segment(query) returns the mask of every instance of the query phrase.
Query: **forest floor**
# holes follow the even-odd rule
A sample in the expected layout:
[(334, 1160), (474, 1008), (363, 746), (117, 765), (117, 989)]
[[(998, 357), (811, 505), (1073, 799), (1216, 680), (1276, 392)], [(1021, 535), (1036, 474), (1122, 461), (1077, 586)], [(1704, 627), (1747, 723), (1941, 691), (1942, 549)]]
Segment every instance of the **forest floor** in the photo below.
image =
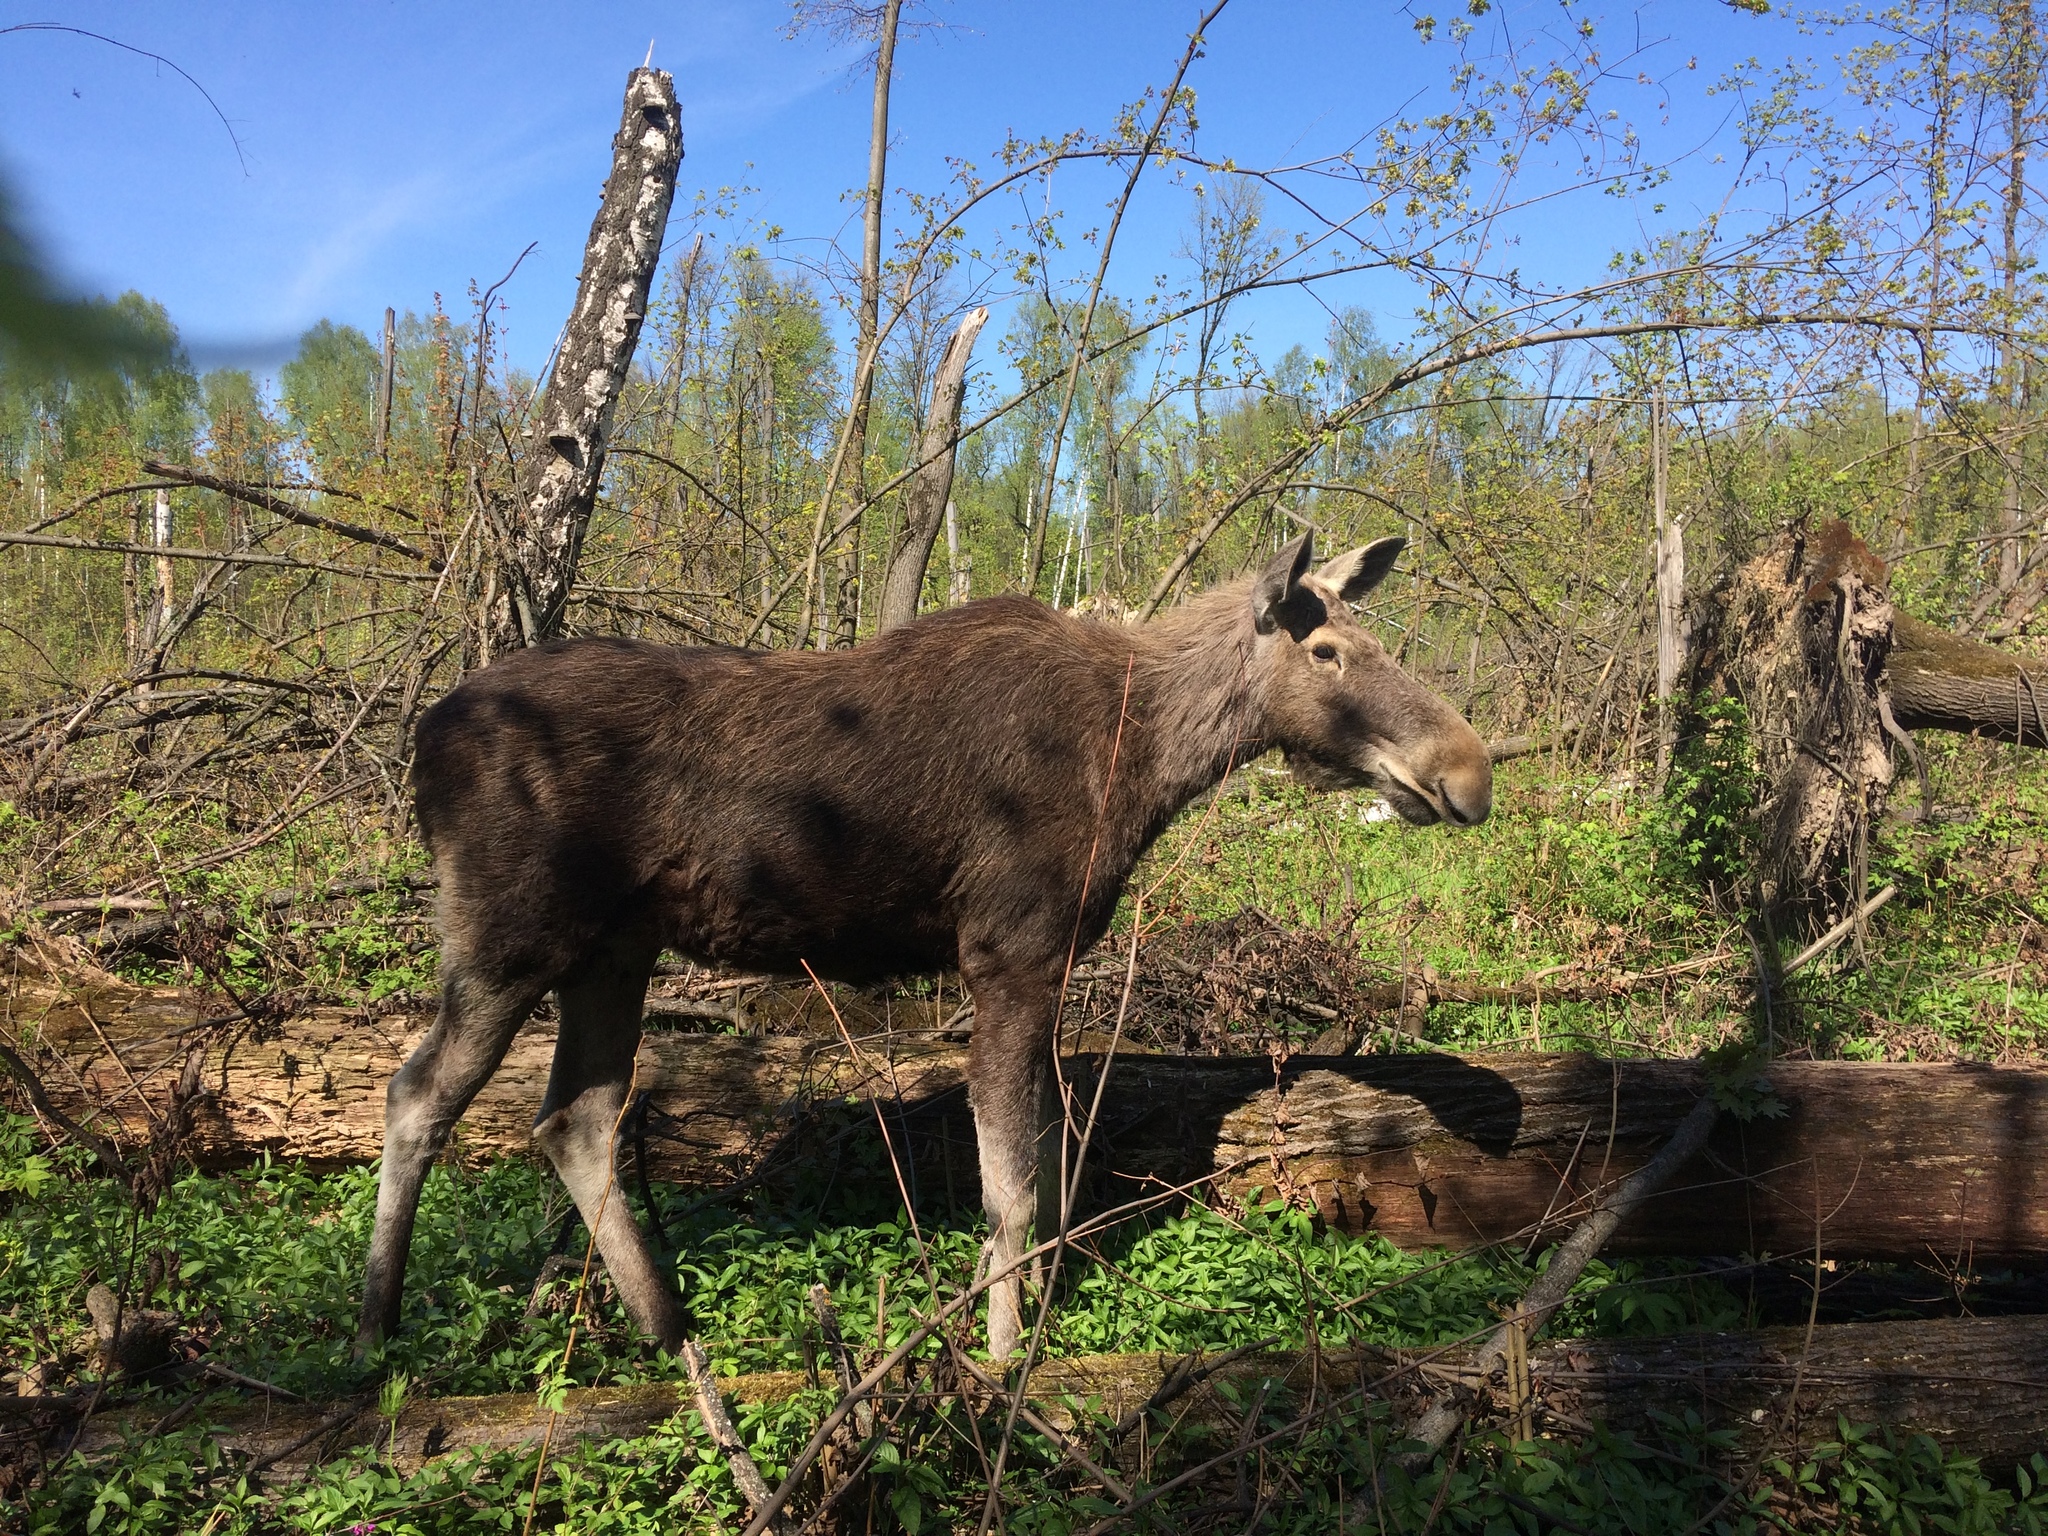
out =
[[(1538, 756), (1502, 767), (1496, 816), (1481, 828), (1444, 835), (1377, 818), (1370, 796), (1303, 794), (1280, 773), (1256, 766), (1181, 818), (1142, 868), (1105, 950), (1165, 932), (1225, 932), (1249, 912), (1376, 975), (1512, 983), (1667, 970), (1668, 982), (1593, 1001), (1435, 1002), (1421, 1026), (1430, 1046), (1684, 1056), (1742, 1043), (1819, 1059), (2041, 1063), (2048, 1046), (2048, 767), (2036, 753), (1950, 739), (1929, 752), (1931, 816), (1893, 816), (1872, 853), (1870, 885), (1898, 891), (1863, 933), (1760, 1000), (1751, 931), (1716, 872), (1737, 865), (1744, 828), (1716, 815), (1711, 783), (1684, 804)], [(102, 1281), (173, 1315), (184, 1354), (308, 1400), (370, 1391), (391, 1418), (407, 1398), (679, 1379), (680, 1363), (637, 1342), (603, 1285), (574, 1303), (575, 1271), (536, 1287), (570, 1210), (554, 1175), (527, 1157), (437, 1167), (422, 1205), (403, 1332), (366, 1368), (349, 1356), (375, 1170), (184, 1172), (144, 1203), (19, 1114), (0, 1121), (0, 1355), (25, 1391), (92, 1393), (123, 1404), (137, 1430), (116, 1448), (11, 1466), (13, 1516), (29, 1531), (252, 1532), (738, 1529), (746, 1511), (727, 1464), (687, 1415), (646, 1438), (467, 1456), (402, 1467), (368, 1447), (269, 1481), (221, 1453), (208, 1410), (248, 1390), (97, 1382), (86, 1291)], [(2042, 1461), (2008, 1481), (1876, 1426), (1852, 1426), (1729, 1475), (1710, 1435), (1677, 1413), (1662, 1444), (1484, 1429), (1425, 1466), (1405, 1469), (1390, 1454), (1399, 1430), (1382, 1404), (1332, 1416), (1290, 1438), (1284, 1463), (1261, 1456), (1151, 1506), (1130, 1528), (1467, 1531), (2028, 1530), (2048, 1528)], [(1048, 1321), (1048, 1354), (1219, 1351), (1274, 1338), (1281, 1347), (1431, 1346), (1474, 1337), (1515, 1302), (1547, 1255), (1403, 1253), (1376, 1237), (1346, 1237), (1281, 1204), (1229, 1209), (1195, 1203), (1113, 1229), (1078, 1253)], [(681, 1286), (718, 1373), (818, 1368), (810, 1286), (826, 1285), (855, 1356), (872, 1361), (972, 1275), (981, 1225), (934, 1190), (907, 1213), (888, 1167), (818, 1168), (720, 1200), (655, 1185)], [(124, 974), (254, 996), (364, 1002), (431, 993), (434, 955), (425, 907), (396, 888), (311, 915), (264, 907), (264, 892), (425, 865), (373, 816), (338, 805), (179, 886), (186, 897), (242, 910), (235, 931), (203, 954), (125, 956)], [(840, 1529), (970, 1529), (983, 1512), (990, 1420), (932, 1410), (890, 1425)], [(26, 816), (0, 811), (0, 855), (37, 869), (44, 890), (100, 890), (234, 840), (234, 806), (136, 802), (60, 845)], [(1552, 1335), (1648, 1334), (1779, 1321), (1772, 1293), (1677, 1262), (1630, 1260), (1589, 1266)], [(1119, 1505), (1027, 1427), (1000, 1485), (1011, 1530), (1084, 1531)], [(1207, 1052), (1306, 1047), (1305, 1023), (1211, 1016), (1148, 1023), (1134, 1046)], [(819, 1390), (742, 1414), (739, 1431), (772, 1486), (834, 1398)], [(1288, 1423), (1280, 1404), (1245, 1403), (1243, 1437)], [(1951, 1272), (1942, 1277), (1966, 1311), (1973, 1279)]]

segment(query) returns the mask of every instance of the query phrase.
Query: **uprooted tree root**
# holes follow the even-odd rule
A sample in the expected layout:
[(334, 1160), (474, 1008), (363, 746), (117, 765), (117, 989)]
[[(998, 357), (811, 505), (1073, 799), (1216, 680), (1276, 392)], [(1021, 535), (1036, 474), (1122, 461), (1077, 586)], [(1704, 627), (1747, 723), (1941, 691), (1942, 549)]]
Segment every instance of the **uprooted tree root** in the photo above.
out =
[(1883, 683), (1894, 623), (1884, 567), (1845, 524), (1836, 521), (1812, 537), (1795, 527), (1721, 582), (1706, 610), (1695, 656), (1695, 697), (1739, 699), (1745, 713), (1761, 788), (1756, 888), (1762, 908), (1778, 931), (1827, 928), (1863, 900), (1871, 830), (1882, 816), (1893, 777), (1892, 738)]

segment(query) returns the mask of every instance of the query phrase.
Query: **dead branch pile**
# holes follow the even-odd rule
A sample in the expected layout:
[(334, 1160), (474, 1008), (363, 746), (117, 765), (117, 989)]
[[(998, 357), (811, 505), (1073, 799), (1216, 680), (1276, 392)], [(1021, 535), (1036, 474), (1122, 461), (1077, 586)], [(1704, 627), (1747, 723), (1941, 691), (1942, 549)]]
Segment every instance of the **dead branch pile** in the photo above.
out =
[[(1581, 962), (1529, 980), (1504, 984), (1441, 976), (1427, 964), (1392, 973), (1362, 956), (1352, 930), (1360, 914), (1350, 908), (1323, 930), (1292, 926), (1251, 907), (1231, 917), (1151, 930), (1139, 951), (1124, 1037), (1139, 1048), (1166, 1054), (1214, 1056), (1287, 1052), (1339, 1056), (1398, 1033), (1420, 1038), (1428, 1008), (1439, 1003), (1539, 1004), (1616, 997), (1707, 971), (1722, 961), (1720, 955), (1637, 973)], [(1126, 968), (1114, 954), (1126, 940), (1111, 939), (1096, 962), (1076, 972), (1069, 1016), (1098, 1031), (1107, 1031), (1120, 1007)]]

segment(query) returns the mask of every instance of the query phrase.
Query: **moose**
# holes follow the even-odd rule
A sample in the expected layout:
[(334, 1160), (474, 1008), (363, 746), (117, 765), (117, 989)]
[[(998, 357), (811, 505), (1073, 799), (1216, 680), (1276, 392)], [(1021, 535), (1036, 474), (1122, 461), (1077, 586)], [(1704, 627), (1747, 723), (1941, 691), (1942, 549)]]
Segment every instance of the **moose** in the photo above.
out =
[(553, 989), (561, 1018), (551, 1074), (533, 1131), (576, 1201), (635, 1326), (668, 1348), (683, 1343), (687, 1313), (622, 1200), (607, 1198), (651, 973), (665, 946), (701, 963), (862, 983), (957, 968), (975, 1003), (968, 1079), (990, 1235), (989, 1351), (1002, 1359), (1018, 1344), (1026, 1235), (1057, 1211), (1038, 1151), (1054, 1120), (1050, 1086), (1056, 1012), (1068, 967), (1104, 934), (1131, 871), (1173, 816), (1239, 764), (1278, 747), (1298, 778), (1318, 788), (1373, 786), (1409, 823), (1473, 826), (1491, 811), (1492, 764), (1482, 739), (1450, 705), (1409, 677), (1347, 609), (1386, 576), (1406, 542), (1385, 537), (1312, 568), (1312, 536), (1303, 533), (1260, 569), (1135, 627), (1070, 617), (1021, 596), (994, 597), (932, 614), (843, 652), (773, 652), (582, 637), (511, 654), (464, 680), (420, 720), (414, 767), (418, 823), (438, 869), (441, 994), (436, 1022), (389, 1084), (379, 1190), (357, 1342), (361, 1353), (397, 1327), (410, 1236), (426, 1170), (536, 1004)]

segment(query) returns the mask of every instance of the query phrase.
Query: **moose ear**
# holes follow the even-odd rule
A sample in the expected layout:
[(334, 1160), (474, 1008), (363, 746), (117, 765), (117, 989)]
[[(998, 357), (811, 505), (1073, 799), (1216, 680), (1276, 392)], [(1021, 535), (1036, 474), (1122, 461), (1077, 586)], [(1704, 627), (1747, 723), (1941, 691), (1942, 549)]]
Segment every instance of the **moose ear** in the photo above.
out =
[(1317, 572), (1318, 579), (1345, 602), (1355, 602), (1379, 584), (1388, 573), (1407, 544), (1406, 537), (1394, 536), (1380, 539), (1334, 558)]
[(1253, 585), (1252, 606), (1257, 633), (1269, 634), (1286, 622), (1289, 610), (1300, 596), (1299, 584), (1312, 559), (1312, 535), (1305, 532), (1282, 548), (1264, 568)]

